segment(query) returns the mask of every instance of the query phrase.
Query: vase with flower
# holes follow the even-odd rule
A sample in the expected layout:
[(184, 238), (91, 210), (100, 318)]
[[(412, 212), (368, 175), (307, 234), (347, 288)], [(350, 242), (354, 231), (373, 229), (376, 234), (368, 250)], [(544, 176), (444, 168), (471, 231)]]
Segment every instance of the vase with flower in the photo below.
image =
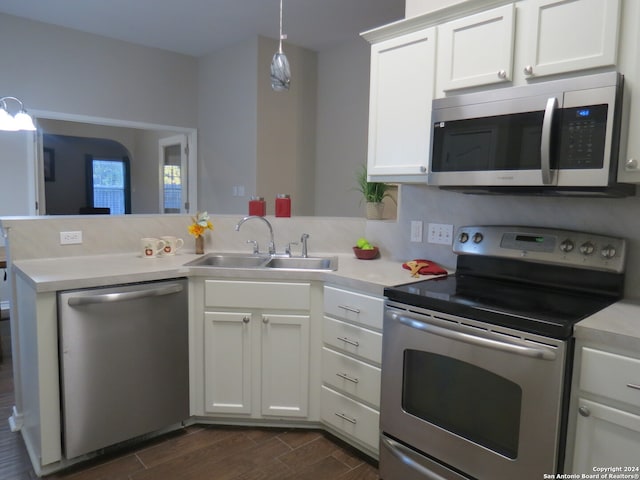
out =
[(198, 212), (195, 217), (192, 217), (192, 224), (188, 228), (189, 234), (195, 237), (195, 254), (204, 254), (204, 235), (207, 230), (213, 230), (213, 225), (210, 220), (209, 216), (207, 212)]

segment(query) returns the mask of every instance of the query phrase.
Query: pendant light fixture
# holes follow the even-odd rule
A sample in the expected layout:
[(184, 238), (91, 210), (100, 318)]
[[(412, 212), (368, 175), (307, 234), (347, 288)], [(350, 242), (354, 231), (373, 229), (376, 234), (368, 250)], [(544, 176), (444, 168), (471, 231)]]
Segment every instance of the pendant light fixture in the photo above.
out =
[[(36, 128), (31, 117), (27, 113), (22, 102), (18, 98), (10, 96), (0, 97), (0, 131), (18, 131), (22, 130), (27, 131), (34, 131)], [(7, 103), (9, 99), (19, 104), (19, 111), (14, 115), (10, 115)]]
[(280, 92), (289, 90), (291, 74), (288, 60), (282, 49), (282, 41), (287, 36), (282, 34), (282, 22), (283, 0), (280, 0), (280, 28), (279, 47), (278, 52), (275, 53), (272, 60), (270, 70), (271, 86), (274, 91)]

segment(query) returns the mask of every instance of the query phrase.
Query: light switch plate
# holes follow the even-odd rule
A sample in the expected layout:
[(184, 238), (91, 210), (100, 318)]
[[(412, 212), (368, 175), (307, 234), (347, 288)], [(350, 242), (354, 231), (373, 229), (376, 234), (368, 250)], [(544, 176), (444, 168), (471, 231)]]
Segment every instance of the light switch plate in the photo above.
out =
[(447, 224), (442, 224), (428, 223), (428, 243), (440, 244), (447, 245), (451, 245), (453, 236), (453, 225)]

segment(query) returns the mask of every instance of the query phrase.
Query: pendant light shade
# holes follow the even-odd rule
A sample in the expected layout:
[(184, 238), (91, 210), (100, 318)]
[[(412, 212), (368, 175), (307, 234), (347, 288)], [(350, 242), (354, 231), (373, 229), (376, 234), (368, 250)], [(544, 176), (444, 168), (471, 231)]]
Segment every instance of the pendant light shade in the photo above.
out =
[(271, 86), (274, 91), (288, 91), (289, 89), (291, 79), (290, 66), (287, 58), (282, 49), (282, 41), (287, 36), (282, 34), (282, 15), (283, 9), (282, 0), (280, 0), (280, 30), (279, 47), (278, 52), (275, 53), (272, 60), (270, 70)]
[[(36, 128), (31, 117), (27, 113), (22, 102), (15, 97), (7, 96), (0, 98), (0, 130), (5, 131), (35, 131)], [(19, 104), (19, 111), (14, 115), (10, 115), (7, 103), (9, 99)]]

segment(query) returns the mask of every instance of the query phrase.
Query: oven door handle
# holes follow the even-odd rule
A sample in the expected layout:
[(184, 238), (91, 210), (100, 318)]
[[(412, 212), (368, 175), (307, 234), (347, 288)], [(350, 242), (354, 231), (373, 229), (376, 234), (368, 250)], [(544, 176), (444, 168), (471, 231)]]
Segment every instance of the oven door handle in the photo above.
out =
[(421, 478), (425, 478), (425, 480), (446, 480), (444, 477), (426, 468), (411, 458), (415, 453), (400, 443), (381, 435), (380, 442), (381, 440), (381, 446), (386, 448), (391, 454), (403, 463), (420, 474)]
[(542, 347), (536, 347), (527, 345), (504, 339), (496, 339), (486, 338), (437, 326), (409, 316), (393, 313), (392, 318), (396, 319), (401, 323), (407, 326), (453, 340), (460, 341), (477, 346), (479, 346), (539, 359), (552, 361), (556, 359), (556, 354), (553, 350)]

